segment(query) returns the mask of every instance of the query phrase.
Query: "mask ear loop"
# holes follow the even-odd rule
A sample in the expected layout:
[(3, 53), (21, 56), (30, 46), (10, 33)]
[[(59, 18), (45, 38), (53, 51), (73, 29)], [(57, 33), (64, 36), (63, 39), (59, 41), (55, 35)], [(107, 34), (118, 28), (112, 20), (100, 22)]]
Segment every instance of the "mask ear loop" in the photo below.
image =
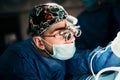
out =
[(42, 40), (48, 44), (48, 45), (52, 46), (52, 44), (51, 44), (42, 38), (40, 39)]
[[(49, 52), (46, 48), (45, 51), (48, 55), (52, 56), (51, 55), (54, 55), (50, 53), (52, 52)], [(51, 44), (42, 38), (40, 39), (45, 42), (49, 45), (52, 46)]]
[[(90, 69), (94, 78), (96, 79), (94, 80), (98, 80), (96, 77), (96, 75), (93, 70), (93, 65), (92, 67), (94, 57), (98, 54), (102, 52), (105, 52), (111, 45), (107, 46), (109, 47), (105, 47), (107, 48), (103, 51), (103, 48), (97, 51), (92, 57), (90, 61)], [(99, 73), (98, 71), (97, 75)], [(90, 80), (92, 78), (88, 79)], [(99, 77), (99, 76), (98, 75), (98, 77)]]

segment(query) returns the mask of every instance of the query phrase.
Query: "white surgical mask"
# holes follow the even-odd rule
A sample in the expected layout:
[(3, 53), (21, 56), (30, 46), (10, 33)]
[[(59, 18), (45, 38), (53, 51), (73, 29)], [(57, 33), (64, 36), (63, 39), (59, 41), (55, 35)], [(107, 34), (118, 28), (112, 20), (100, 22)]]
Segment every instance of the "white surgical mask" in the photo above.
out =
[(76, 50), (75, 45), (74, 43), (69, 43), (71, 44), (53, 44), (53, 55), (50, 55), (54, 58), (56, 58), (62, 60), (66, 60), (72, 58)]
[[(75, 43), (73, 42), (74, 43), (66, 44), (53, 44), (53, 54), (49, 54), (51, 53), (49, 51), (45, 49), (45, 50), (51, 57), (61, 60), (66, 60), (72, 58), (76, 50)], [(42, 40), (44, 41), (50, 45), (52, 45), (43, 39)]]

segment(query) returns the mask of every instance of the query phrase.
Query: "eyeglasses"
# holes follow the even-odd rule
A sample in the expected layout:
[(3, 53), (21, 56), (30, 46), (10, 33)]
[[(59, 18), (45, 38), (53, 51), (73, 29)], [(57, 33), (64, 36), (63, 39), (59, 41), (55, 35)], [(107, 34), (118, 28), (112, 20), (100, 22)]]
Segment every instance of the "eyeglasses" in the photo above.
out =
[(69, 30), (63, 30), (65, 31), (60, 31), (60, 32), (54, 35), (43, 35), (43, 37), (55, 37), (57, 39), (63, 39), (64, 38), (66, 40), (70, 40), (74, 34)]
[(80, 29), (78, 28), (81, 26), (77, 26), (71, 25), (69, 27), (68, 25), (64, 31), (60, 31), (60, 32), (54, 35), (41, 35), (44, 37), (54, 37), (58, 39), (64, 38), (66, 40), (70, 40), (71, 39), (73, 35), (77, 37), (79, 37), (81, 34), (82, 33)]

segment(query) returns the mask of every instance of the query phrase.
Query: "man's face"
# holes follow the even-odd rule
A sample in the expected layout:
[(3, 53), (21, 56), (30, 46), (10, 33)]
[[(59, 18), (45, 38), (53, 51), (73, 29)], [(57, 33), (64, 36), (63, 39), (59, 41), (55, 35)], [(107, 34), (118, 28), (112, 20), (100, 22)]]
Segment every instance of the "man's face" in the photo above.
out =
[(56, 44), (69, 44), (75, 41), (75, 39), (74, 35), (70, 30), (66, 29), (66, 21), (65, 20), (52, 25), (45, 33), (44, 31), (43, 38), (44, 40), (48, 42), (47, 44), (45, 41), (44, 44), (45, 44), (45, 48), (51, 52), (52, 52), (52, 46), (48, 45), (48, 44), (49, 42), (51, 45)]

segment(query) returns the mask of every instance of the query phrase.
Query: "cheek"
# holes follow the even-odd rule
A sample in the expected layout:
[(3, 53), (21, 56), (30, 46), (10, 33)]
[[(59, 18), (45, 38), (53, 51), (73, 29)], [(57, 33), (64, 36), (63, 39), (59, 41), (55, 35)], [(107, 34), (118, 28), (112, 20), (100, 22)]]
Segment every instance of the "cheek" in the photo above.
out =
[(64, 44), (65, 42), (65, 40), (63, 39), (56, 39), (53, 37), (54, 38), (50, 37), (52, 38), (46, 38), (46, 41), (50, 43), (51, 45), (56, 44)]
[[(47, 38), (45, 39), (48, 43), (45, 43), (45, 48), (50, 51), (50, 52), (53, 53), (53, 44), (64, 44), (65, 42), (64, 40), (55, 39), (55, 38)], [(48, 44), (49, 43), (49, 44)]]

